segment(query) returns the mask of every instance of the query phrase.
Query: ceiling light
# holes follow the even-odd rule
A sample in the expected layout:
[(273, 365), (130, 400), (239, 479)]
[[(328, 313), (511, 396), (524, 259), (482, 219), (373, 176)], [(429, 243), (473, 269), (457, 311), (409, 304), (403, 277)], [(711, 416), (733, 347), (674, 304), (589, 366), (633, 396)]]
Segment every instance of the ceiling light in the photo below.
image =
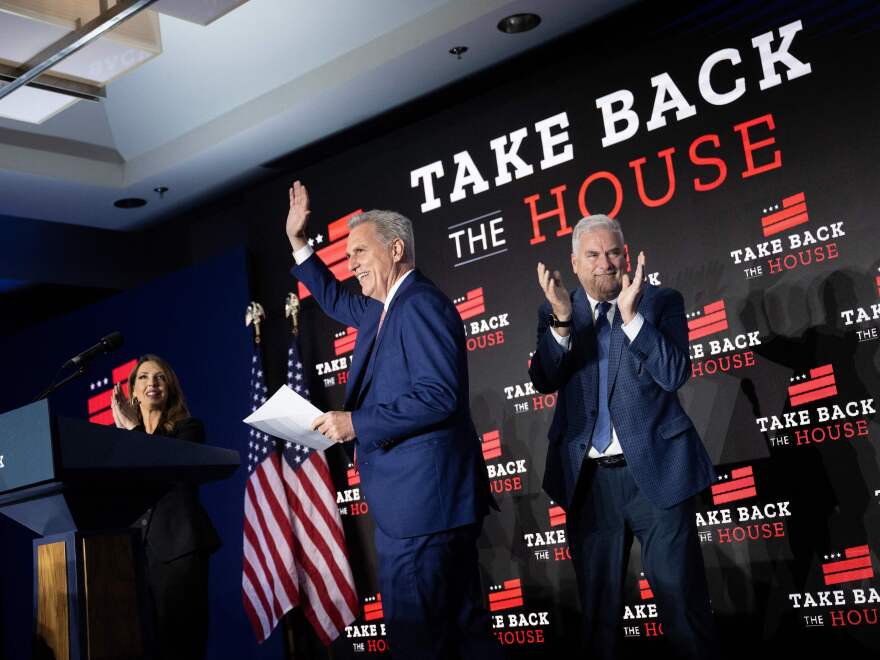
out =
[(457, 59), (460, 60), (462, 59), (462, 55), (469, 49), (465, 46), (456, 46), (449, 49), (449, 53), (456, 56)]
[(497, 25), (498, 30), (508, 34), (515, 34), (529, 31), (535, 28), (540, 24), (541, 20), (539, 15), (532, 13), (520, 13), (504, 17)]
[(130, 209), (142, 207), (148, 204), (146, 200), (142, 198), (125, 198), (114, 201), (114, 206), (121, 209)]

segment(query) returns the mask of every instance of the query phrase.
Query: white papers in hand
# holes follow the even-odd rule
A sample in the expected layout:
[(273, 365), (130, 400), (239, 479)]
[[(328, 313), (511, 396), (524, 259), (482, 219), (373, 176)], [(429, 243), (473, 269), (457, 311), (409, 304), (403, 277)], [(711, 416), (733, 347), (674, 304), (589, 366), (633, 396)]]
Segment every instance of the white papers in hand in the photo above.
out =
[(310, 429), (311, 422), (323, 413), (310, 402), (284, 384), (259, 408), (243, 420), (247, 424), (273, 436), (315, 449), (323, 450), (334, 444), (320, 433)]

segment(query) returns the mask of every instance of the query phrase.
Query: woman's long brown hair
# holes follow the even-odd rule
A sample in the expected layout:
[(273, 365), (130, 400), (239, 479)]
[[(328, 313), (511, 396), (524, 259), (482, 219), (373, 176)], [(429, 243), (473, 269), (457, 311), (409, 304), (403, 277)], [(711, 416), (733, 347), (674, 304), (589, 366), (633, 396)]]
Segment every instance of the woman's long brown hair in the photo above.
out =
[(128, 378), (129, 400), (137, 414), (138, 421), (143, 425), (143, 420), (140, 407), (134, 400), (134, 389), (138, 370), (143, 363), (151, 361), (159, 365), (165, 375), (168, 394), (157, 429), (166, 434), (172, 433), (177, 423), (191, 416), (186, 403), (178, 378), (168, 362), (159, 356), (152, 354), (145, 354), (139, 358)]

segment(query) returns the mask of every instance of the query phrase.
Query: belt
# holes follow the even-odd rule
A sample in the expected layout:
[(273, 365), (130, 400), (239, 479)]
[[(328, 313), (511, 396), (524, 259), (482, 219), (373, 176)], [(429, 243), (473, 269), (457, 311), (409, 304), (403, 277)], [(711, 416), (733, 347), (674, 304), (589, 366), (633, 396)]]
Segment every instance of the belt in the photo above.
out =
[(617, 468), (626, 466), (626, 461), (623, 454), (617, 454), (615, 455), (599, 457), (593, 460), (601, 467), (608, 468)]

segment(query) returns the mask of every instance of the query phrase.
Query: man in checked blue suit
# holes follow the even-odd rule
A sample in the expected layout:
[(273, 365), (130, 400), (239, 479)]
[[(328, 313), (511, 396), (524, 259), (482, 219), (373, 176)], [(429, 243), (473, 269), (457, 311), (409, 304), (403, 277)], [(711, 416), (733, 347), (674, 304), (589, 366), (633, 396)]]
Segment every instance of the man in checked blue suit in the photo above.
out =
[(655, 595), (664, 632), (679, 658), (715, 658), (716, 641), (701, 553), (695, 527), (693, 496), (708, 486), (715, 476), (710, 460), (676, 393), (691, 375), (683, 297), (675, 290), (643, 284), (645, 257), (641, 252), (632, 282), (625, 273), (624, 238), (618, 222), (600, 214), (581, 219), (573, 231), (572, 267), (581, 285), (570, 296), (559, 275), (538, 263), (538, 279), (546, 298), (538, 313), (537, 347), (528, 373), (540, 392), (559, 392), (555, 414), (548, 434), (549, 442), (543, 486), (546, 492), (566, 509), (569, 541), (582, 604), (584, 641), (590, 658), (618, 658), (622, 620), (622, 583), (634, 534), (640, 541), (645, 572)]
[(453, 304), (434, 284), (414, 268), (414, 243), (411, 221), (396, 212), (373, 210), (349, 220), (348, 265), (359, 282), (362, 296), (344, 287), (311, 250), (304, 235), (310, 207), (306, 188), (296, 181), (290, 190), (290, 206), (286, 229), (297, 264), (291, 272), (308, 287), (320, 306), (330, 317), (359, 330), (345, 393), (345, 410), (325, 413), (314, 420), (313, 427), (335, 442), (356, 441), (362, 488), (376, 523), (375, 538), (384, 615), (393, 658), (501, 658), (501, 648), (491, 633), (490, 618), (482, 603), (476, 542), (492, 499), (477, 434), (470, 416), (466, 347), (461, 319)]

